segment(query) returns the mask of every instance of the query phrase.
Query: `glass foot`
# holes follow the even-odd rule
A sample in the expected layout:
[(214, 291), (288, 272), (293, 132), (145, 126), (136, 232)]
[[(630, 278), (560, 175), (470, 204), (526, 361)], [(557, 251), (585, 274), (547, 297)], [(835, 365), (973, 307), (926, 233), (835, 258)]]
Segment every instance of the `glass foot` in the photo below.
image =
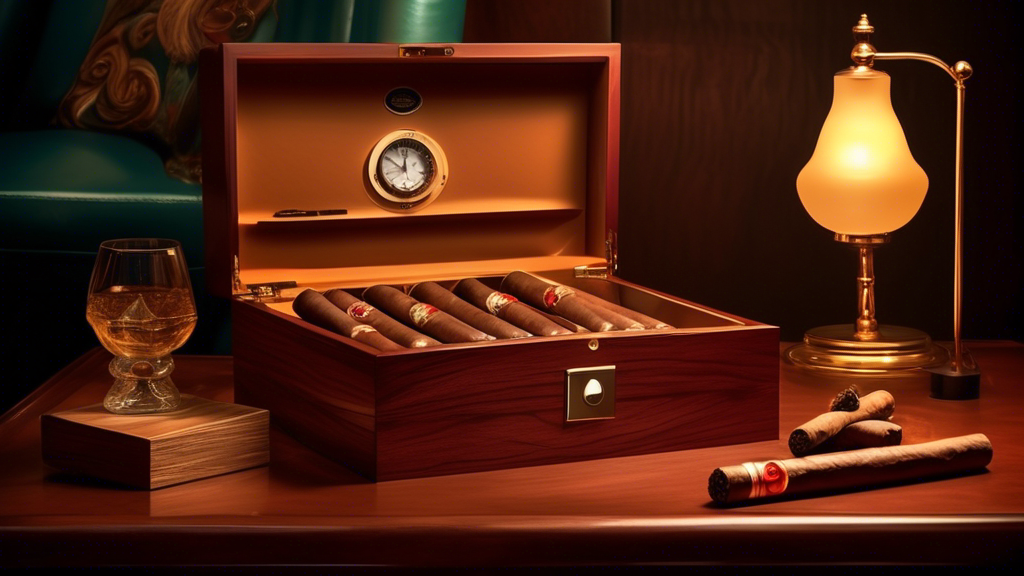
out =
[(173, 369), (173, 362), (169, 357), (143, 360), (117, 357), (110, 362), (109, 371), (115, 378), (115, 382), (104, 399), (103, 406), (107, 411), (117, 414), (139, 414), (166, 412), (176, 410), (180, 403), (180, 394), (169, 376)]

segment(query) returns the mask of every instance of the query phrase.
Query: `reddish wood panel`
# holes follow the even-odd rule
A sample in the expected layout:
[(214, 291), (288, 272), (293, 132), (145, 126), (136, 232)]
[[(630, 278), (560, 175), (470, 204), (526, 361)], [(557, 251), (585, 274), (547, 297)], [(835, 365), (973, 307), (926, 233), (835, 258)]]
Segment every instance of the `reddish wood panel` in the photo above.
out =
[(270, 410), (272, 421), (317, 451), (326, 454), (371, 478), (376, 475), (375, 398), (375, 357), (372, 349), (350, 339), (346, 339), (296, 319), (243, 302), (235, 302), (232, 310), (234, 335), (236, 387), (236, 402)]
[(202, 80), (200, 86), (203, 168), (203, 207), (206, 279), (208, 292), (221, 297), (230, 297), (232, 289), (233, 257), (238, 253), (237, 200), (234, 185), (234, 154), (235, 78), (236, 72), (231, 65), (225, 65), (222, 48), (201, 50), (199, 63)]
[[(536, 465), (775, 439), (778, 433), (778, 397), (777, 328), (760, 328), (703, 334), (653, 333), (601, 340), (598, 350), (591, 350), (586, 339), (520, 342), (508, 346), (453, 350), (381, 359), (378, 375), (378, 480), (383, 480)], [(615, 365), (615, 419), (566, 423), (566, 369)]]
[(606, 0), (519, 0), (512, 2), (497, 0), (467, 0), (463, 38), (464, 42), (550, 42), (585, 43), (608, 42), (612, 40), (612, 0)]

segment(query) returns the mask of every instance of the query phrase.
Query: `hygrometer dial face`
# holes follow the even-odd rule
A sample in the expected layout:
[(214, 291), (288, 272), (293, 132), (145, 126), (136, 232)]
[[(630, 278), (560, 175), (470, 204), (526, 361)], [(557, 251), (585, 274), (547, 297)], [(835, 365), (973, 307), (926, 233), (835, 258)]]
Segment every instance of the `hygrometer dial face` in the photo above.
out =
[(432, 181), (435, 174), (435, 168), (433, 156), (424, 144), (411, 138), (402, 138), (393, 142), (384, 149), (378, 164), (378, 177), (381, 184), (396, 196), (407, 199), (414, 197), (426, 186)]
[(369, 191), (371, 199), (385, 209), (401, 212), (412, 211), (423, 207), (433, 201), (447, 182), (447, 159), (437, 142), (421, 132), (413, 130), (400, 130), (386, 135), (377, 142), (368, 161), (369, 180), (373, 190)]

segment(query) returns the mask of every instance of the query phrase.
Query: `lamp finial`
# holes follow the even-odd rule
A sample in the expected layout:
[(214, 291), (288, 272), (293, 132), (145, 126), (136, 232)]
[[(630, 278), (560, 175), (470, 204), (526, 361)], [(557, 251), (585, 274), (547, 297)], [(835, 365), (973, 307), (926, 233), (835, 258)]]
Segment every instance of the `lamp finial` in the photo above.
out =
[(874, 27), (869, 22), (866, 14), (862, 14), (856, 26), (852, 28), (854, 39), (856, 43), (851, 53), (852, 58), (857, 67), (873, 67), (873, 61), (876, 51), (874, 47), (871, 43), (871, 35), (874, 31)]

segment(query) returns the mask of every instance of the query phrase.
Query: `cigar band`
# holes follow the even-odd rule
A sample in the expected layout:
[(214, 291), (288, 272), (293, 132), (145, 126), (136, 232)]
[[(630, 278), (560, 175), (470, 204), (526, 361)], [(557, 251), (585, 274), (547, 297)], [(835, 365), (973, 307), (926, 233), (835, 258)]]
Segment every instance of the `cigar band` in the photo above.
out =
[(359, 324), (352, 328), (350, 336), (354, 339), (357, 335), (369, 332), (378, 332), (375, 328), (369, 325), (363, 324)]
[(775, 496), (784, 493), (788, 486), (788, 471), (780, 461), (770, 461), (766, 462), (747, 462), (742, 465), (751, 477), (751, 490), (748, 498), (752, 499)]
[(346, 313), (350, 316), (356, 319), (364, 319), (376, 309), (365, 302), (360, 301), (352, 304), (347, 308)]
[(492, 315), (496, 315), (507, 305), (518, 301), (514, 296), (495, 291), (489, 294), (485, 301), (485, 305), (487, 309)]
[(417, 303), (410, 308), (409, 315), (411, 320), (417, 327), (421, 327), (427, 323), (433, 315), (439, 312), (438, 309), (428, 304), (421, 303)]
[(543, 295), (543, 301), (546, 307), (550, 309), (554, 307), (561, 299), (570, 296), (575, 296), (575, 292), (571, 289), (565, 286), (559, 285), (555, 285), (546, 289)]

